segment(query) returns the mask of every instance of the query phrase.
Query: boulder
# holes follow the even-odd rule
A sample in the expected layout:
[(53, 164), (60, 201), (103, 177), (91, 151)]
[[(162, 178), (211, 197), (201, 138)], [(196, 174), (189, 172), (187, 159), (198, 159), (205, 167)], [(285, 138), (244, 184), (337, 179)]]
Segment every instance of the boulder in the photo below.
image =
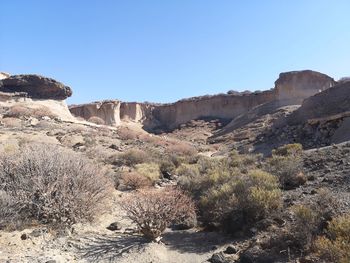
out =
[(0, 92), (8, 92), (12, 93), (17, 92), (25, 92), (28, 97), (36, 99), (44, 99), (63, 100), (71, 96), (72, 92), (71, 88), (53, 79), (37, 75), (15, 75), (2, 79), (0, 83)]

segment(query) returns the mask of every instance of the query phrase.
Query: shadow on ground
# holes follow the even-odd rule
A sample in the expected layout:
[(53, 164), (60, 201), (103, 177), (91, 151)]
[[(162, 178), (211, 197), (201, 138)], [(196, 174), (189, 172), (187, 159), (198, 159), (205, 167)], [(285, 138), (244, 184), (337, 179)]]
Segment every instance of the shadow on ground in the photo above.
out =
[(104, 262), (113, 261), (119, 258), (125, 253), (132, 251), (131, 250), (136, 251), (140, 250), (147, 241), (143, 237), (139, 236), (131, 235), (117, 235), (109, 236), (93, 235), (95, 236), (84, 237), (79, 239), (72, 242), (74, 247), (77, 249), (82, 258), (92, 262)]

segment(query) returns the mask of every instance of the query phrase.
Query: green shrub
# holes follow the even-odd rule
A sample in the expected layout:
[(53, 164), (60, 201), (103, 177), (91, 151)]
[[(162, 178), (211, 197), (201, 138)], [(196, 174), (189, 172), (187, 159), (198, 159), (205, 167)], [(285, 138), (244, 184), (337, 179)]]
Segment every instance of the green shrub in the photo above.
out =
[(303, 150), (302, 145), (298, 143), (293, 143), (295, 144), (287, 144), (282, 146), (278, 148), (273, 150), (272, 153), (273, 155), (284, 156), (299, 156), (301, 155)]
[(281, 156), (277, 155), (272, 157), (267, 161), (266, 170), (269, 172), (278, 177), (281, 184), (284, 189), (292, 189), (306, 183), (306, 177), (303, 172), (303, 163), (301, 157), (291, 156)]
[(142, 164), (137, 164), (135, 167), (137, 173), (147, 178), (153, 183), (160, 178), (160, 172), (159, 165), (156, 163), (140, 163)]
[(162, 174), (168, 173), (173, 174), (175, 173), (176, 167), (173, 162), (172, 162), (168, 160), (165, 160), (161, 162), (159, 167)]
[(350, 214), (346, 214), (348, 215), (339, 216), (335, 218), (329, 223), (327, 231), (325, 236), (318, 237), (315, 242), (315, 248), (318, 255), (324, 260), (329, 260), (329, 262), (334, 262), (345, 263), (350, 262)]
[(131, 149), (114, 157), (113, 158), (113, 159), (116, 158), (116, 160), (112, 160), (112, 163), (115, 164), (120, 165), (124, 165), (132, 167), (138, 164), (144, 163), (148, 161), (149, 159), (149, 157), (146, 152), (136, 149)]

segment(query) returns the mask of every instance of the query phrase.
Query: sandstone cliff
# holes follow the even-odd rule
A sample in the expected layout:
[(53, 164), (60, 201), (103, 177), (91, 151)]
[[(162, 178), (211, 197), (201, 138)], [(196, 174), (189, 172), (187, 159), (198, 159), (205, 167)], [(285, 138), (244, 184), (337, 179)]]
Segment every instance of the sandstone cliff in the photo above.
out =
[(108, 125), (118, 125), (122, 121), (132, 121), (141, 123), (146, 130), (171, 130), (186, 122), (201, 118), (218, 118), (231, 120), (247, 112), (257, 106), (274, 101), (280, 102), (281, 105), (301, 104), (304, 99), (317, 93), (325, 90), (335, 85), (336, 83), (333, 78), (321, 73), (309, 70), (281, 73), (275, 83), (275, 87), (268, 91), (248, 93), (237, 93), (231, 92), (228, 94), (209, 96), (204, 96), (181, 100), (175, 103), (165, 104), (129, 103), (115, 101), (116, 105), (121, 105), (112, 107), (98, 102), (90, 104), (80, 105), (74, 105), (69, 108), (74, 115), (88, 119), (93, 116), (101, 117)]
[(120, 124), (120, 102), (116, 100), (105, 100), (107, 101), (89, 103), (80, 105), (70, 105), (69, 109), (73, 115), (78, 116), (88, 121), (91, 117), (98, 117), (105, 121), (106, 125), (116, 126)]

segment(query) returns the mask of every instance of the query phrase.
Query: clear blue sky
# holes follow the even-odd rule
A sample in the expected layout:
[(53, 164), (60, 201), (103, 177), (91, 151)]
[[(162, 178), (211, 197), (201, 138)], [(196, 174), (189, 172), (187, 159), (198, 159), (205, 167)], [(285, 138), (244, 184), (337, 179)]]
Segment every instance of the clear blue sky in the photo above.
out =
[(231, 89), (238, 90), (261, 90), (271, 88), (279, 72), (303, 69), (312, 69), (323, 72), (337, 79), (350, 74), (350, 0), (344, 0), (236, 0), (60, 0), (0, 0), (0, 70), (14, 74), (25, 73), (36, 73), (55, 78), (72, 87), (74, 95), (68, 102), (77, 103), (114, 98), (126, 101), (143, 101), (170, 102), (186, 97), (225, 92)]

